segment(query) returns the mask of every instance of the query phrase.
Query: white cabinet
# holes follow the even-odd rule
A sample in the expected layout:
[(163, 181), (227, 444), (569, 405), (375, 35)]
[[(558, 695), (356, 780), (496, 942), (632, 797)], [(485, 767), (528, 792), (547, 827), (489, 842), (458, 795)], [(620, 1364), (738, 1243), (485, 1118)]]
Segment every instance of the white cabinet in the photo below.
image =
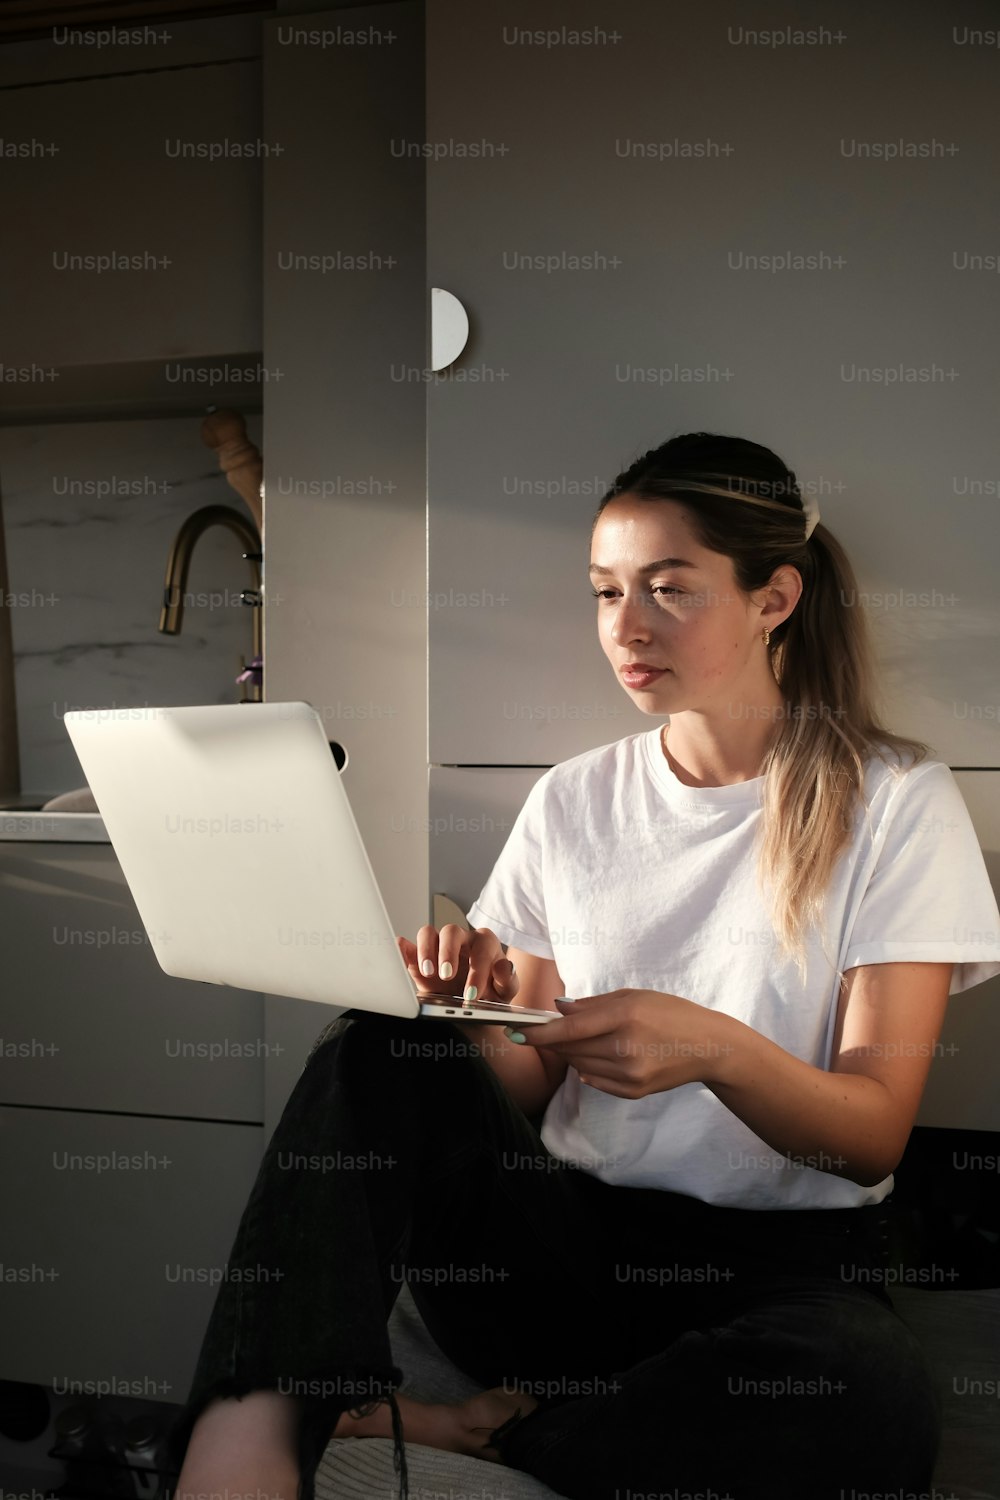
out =
[[(538, 45), (529, 30), (566, 22), (566, 6), (535, 9), (427, 0), (427, 277), (462, 300), (472, 328), (464, 354), (428, 384), (430, 759), (433, 764), (548, 764), (651, 725), (629, 700), (600, 649), (587, 578), (590, 524), (604, 487), (639, 454), (691, 429), (737, 435), (774, 447), (817, 498), (823, 518), (850, 553), (874, 621), (892, 726), (928, 740), (950, 765), (1000, 767), (995, 656), (1000, 623), (994, 561), (1000, 550), (990, 312), (994, 292), (987, 272), (956, 268), (952, 252), (990, 248), (1000, 140), (992, 126), (992, 80), (976, 47), (940, 49), (938, 24), (928, 15), (901, 30), (871, 7), (849, 5), (842, 25), (850, 43), (780, 48), (733, 44), (718, 11), (633, 0), (613, 12), (597, 45)], [(861, 154), (867, 144), (936, 137), (945, 149), (926, 159)], [(886, 89), (896, 74), (924, 80), (934, 53), (933, 88)], [(780, 255), (816, 258), (781, 269)]]
[(268, 1050), (261, 995), (172, 978), (160, 969), (111, 845), (0, 840), (0, 928), (3, 932), (3, 1038), (5, 1049), (0, 1086), (0, 1103), (51, 1109), (129, 1112), (257, 1124), (263, 1121), (263, 1073)]
[(0, 1108), (0, 1164), (5, 1206), (0, 1237), (0, 1259), (5, 1270), (2, 1378), (66, 1389), (66, 1381), (111, 1381), (110, 1390), (174, 1404), (186, 1398), (203, 1334), (246, 1200), (255, 1179), (264, 1144), (262, 1127), (5, 1107)]
[[(32, 152), (3, 159), (5, 222), (17, 230), (5, 236), (0, 301), (4, 367), (13, 370), (160, 359), (164, 362), (164, 390), (177, 389), (174, 360), (260, 349), (260, 149), (237, 155), (261, 139), (259, 63), (255, 58), (171, 69), (164, 55), (160, 71), (55, 81), (0, 91), (0, 137)], [(23, 380), (3, 389), (22, 395)], [(46, 386), (41, 373), (26, 388)]]
[[(1000, 1131), (1000, 1097), (996, 1085), (997, 1058), (1000, 1054), (1000, 976), (950, 1000), (942, 1034), (937, 1045), (916, 1124), (970, 1130)], [(958, 772), (954, 774), (973, 821), (995, 891), (1000, 895), (1000, 773), (994, 771)], [(977, 943), (988, 939), (970, 928), (962, 935), (971, 959), (975, 957)]]

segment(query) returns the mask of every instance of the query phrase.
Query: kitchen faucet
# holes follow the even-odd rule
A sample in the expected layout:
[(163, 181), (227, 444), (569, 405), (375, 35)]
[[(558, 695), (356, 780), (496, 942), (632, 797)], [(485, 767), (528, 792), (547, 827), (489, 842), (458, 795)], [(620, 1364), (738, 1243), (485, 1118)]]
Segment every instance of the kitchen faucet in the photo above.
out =
[[(262, 654), (261, 605), (261, 574), (262, 546), (259, 532), (241, 513), (229, 506), (207, 505), (190, 514), (178, 530), (169, 553), (158, 630), (163, 633), (177, 635), (181, 631), (185, 593), (192, 554), (199, 537), (212, 525), (221, 525), (231, 529), (244, 544), (243, 557), (250, 562), (254, 588), (241, 594), (242, 603), (253, 607), (253, 656), (259, 663)], [(262, 701), (261, 686), (250, 680), (244, 702)]]

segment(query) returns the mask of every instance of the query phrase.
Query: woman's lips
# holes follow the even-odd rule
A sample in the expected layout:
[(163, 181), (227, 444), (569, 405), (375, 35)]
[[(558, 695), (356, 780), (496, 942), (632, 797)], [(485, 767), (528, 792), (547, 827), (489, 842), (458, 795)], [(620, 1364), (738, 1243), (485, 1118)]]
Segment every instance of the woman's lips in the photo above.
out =
[(622, 670), (622, 679), (628, 687), (642, 688), (647, 686), (666, 673), (670, 669), (662, 669), (648, 670), (640, 669), (632, 670), (627, 668)]

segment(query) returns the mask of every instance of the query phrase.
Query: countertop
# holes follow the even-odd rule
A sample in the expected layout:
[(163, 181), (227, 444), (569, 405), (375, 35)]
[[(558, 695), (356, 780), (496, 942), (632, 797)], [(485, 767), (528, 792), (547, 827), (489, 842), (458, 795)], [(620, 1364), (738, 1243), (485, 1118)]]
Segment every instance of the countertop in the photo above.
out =
[(6, 808), (0, 810), (0, 841), (37, 841), (83, 843), (111, 843), (100, 814), (44, 812)]

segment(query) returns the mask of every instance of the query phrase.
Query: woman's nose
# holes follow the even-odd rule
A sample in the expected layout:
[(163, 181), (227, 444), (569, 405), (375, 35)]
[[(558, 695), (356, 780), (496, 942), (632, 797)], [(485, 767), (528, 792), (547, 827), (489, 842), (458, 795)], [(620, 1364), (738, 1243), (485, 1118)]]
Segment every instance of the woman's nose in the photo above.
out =
[(615, 617), (612, 629), (612, 639), (618, 644), (637, 637), (649, 637), (649, 611), (642, 594), (630, 597), (622, 596), (615, 608)]

